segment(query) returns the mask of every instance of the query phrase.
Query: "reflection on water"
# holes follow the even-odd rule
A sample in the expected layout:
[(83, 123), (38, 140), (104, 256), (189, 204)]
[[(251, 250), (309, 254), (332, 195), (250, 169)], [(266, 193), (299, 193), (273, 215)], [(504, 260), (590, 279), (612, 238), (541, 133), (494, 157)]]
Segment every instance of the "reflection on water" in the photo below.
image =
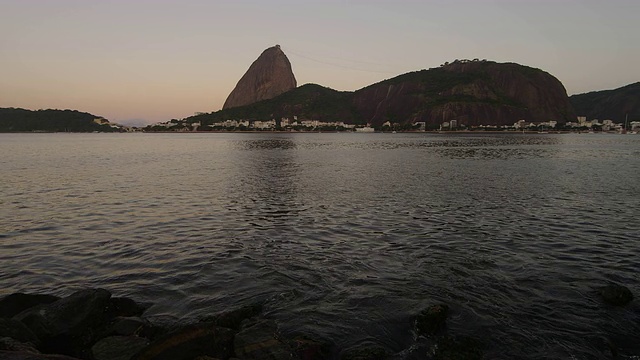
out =
[(278, 320), (285, 332), (302, 331), (333, 340), (339, 348), (371, 339), (398, 351), (412, 343), (411, 318), (430, 303), (445, 302), (453, 308), (449, 332), (480, 337), (488, 346), (488, 358), (521, 359), (574, 358), (604, 358), (609, 350), (605, 342), (615, 342), (623, 355), (640, 353), (630, 334), (640, 334), (640, 309), (636, 303), (621, 309), (610, 309), (600, 304), (595, 288), (607, 282), (622, 282), (638, 293), (637, 255), (640, 251), (637, 196), (640, 167), (640, 137), (599, 135), (463, 134), (0, 134), (3, 185), (1, 189), (0, 243), (2, 295), (17, 291), (41, 291), (66, 294), (82, 286), (102, 286), (118, 294), (154, 303), (149, 316), (192, 319), (233, 306), (267, 301), (267, 315)]

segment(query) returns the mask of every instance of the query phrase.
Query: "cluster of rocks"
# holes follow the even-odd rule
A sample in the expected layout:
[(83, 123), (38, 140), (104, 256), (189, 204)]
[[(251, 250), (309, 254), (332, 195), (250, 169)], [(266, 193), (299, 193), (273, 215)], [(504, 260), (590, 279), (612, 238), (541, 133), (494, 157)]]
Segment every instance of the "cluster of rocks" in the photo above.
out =
[[(371, 343), (337, 351), (329, 342), (303, 336), (285, 337), (280, 334), (276, 322), (262, 317), (262, 306), (258, 304), (220, 313), (204, 318), (200, 322), (176, 327), (172, 329), (155, 325), (142, 317), (145, 307), (130, 299), (113, 297), (109, 291), (102, 289), (86, 289), (64, 298), (48, 295), (15, 293), (0, 299), (0, 359), (17, 360), (199, 360), (231, 359), (320, 360), (338, 357), (343, 360), (408, 359), (453, 359), (470, 360), (483, 358), (483, 344), (475, 338), (448, 335), (446, 329), (449, 306), (442, 304), (430, 306), (416, 316), (414, 327), (416, 340), (413, 346), (395, 354), (383, 346)], [(623, 306), (634, 298), (628, 288), (614, 285), (603, 288), (600, 293), (606, 303)]]

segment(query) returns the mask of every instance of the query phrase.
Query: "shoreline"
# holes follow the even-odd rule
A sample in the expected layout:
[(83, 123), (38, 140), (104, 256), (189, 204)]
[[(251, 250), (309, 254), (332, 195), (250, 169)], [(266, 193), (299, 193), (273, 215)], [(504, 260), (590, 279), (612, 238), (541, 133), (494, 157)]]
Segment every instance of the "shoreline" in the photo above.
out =
[[(411, 318), (407, 326), (412, 328), (412, 344), (404, 349), (391, 349), (377, 342), (362, 342), (339, 349), (331, 339), (323, 339), (313, 334), (297, 332), (285, 335), (279, 331), (277, 322), (263, 312), (264, 303), (258, 303), (229, 310), (215, 311), (192, 323), (155, 324), (143, 316), (149, 306), (128, 298), (113, 297), (108, 290), (97, 288), (77, 291), (63, 298), (47, 294), (32, 294), (14, 293), (0, 299), (0, 358), (14, 360), (203, 360), (221, 359), (321, 360), (338, 359), (342, 360), (421, 359), (452, 359), (479, 360), (484, 358), (487, 347), (479, 338), (451, 334), (446, 324), (452, 312), (447, 304), (432, 304)], [(624, 286), (612, 284), (599, 288), (599, 294), (603, 303), (611, 307), (624, 306), (634, 299), (631, 291)], [(609, 352), (614, 359), (619, 352), (612, 340), (607, 340), (600, 352)]]

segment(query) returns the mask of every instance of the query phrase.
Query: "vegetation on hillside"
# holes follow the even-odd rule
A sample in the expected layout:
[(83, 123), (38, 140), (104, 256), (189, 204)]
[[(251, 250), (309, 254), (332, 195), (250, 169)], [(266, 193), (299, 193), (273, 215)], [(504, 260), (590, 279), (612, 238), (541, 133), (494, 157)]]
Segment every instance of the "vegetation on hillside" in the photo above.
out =
[(200, 122), (203, 126), (230, 119), (259, 120), (266, 120), (297, 116), (308, 119), (323, 120), (339, 120), (352, 123), (355, 119), (355, 114), (350, 104), (350, 92), (341, 92), (315, 84), (306, 84), (272, 99), (262, 101), (249, 105), (222, 110), (210, 113), (195, 115), (185, 119), (189, 122)]
[(586, 116), (589, 120), (594, 119), (605, 120), (609, 119), (619, 123), (624, 122), (627, 117), (629, 121), (640, 121), (640, 81), (623, 87), (611, 90), (597, 91), (576, 95), (572, 95), (569, 99), (575, 110), (578, 116)]
[(94, 120), (103, 118), (87, 113), (81, 112), (74, 110), (55, 110), (51, 109), (34, 111), (20, 108), (0, 108), (0, 132), (33, 132), (37, 131), (44, 132), (92, 132), (94, 131), (107, 132), (119, 131), (108, 124), (98, 124)]

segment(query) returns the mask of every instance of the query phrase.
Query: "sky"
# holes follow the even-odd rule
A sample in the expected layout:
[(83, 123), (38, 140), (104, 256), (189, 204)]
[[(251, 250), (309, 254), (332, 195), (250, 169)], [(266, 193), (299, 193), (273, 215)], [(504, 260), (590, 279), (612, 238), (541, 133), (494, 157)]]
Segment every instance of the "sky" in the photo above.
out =
[(237, 82), (264, 49), (279, 44), (291, 62), (298, 84), (315, 83), (338, 90), (354, 90), (406, 72), (430, 68), (455, 59), (484, 59), (502, 62), (514, 62), (548, 71), (563, 83), (569, 95), (620, 87), (640, 80), (640, 0), (372, 0), (181, 0), (0, 0), (0, 107), (75, 109), (91, 113), (121, 124), (141, 125), (219, 110)]

